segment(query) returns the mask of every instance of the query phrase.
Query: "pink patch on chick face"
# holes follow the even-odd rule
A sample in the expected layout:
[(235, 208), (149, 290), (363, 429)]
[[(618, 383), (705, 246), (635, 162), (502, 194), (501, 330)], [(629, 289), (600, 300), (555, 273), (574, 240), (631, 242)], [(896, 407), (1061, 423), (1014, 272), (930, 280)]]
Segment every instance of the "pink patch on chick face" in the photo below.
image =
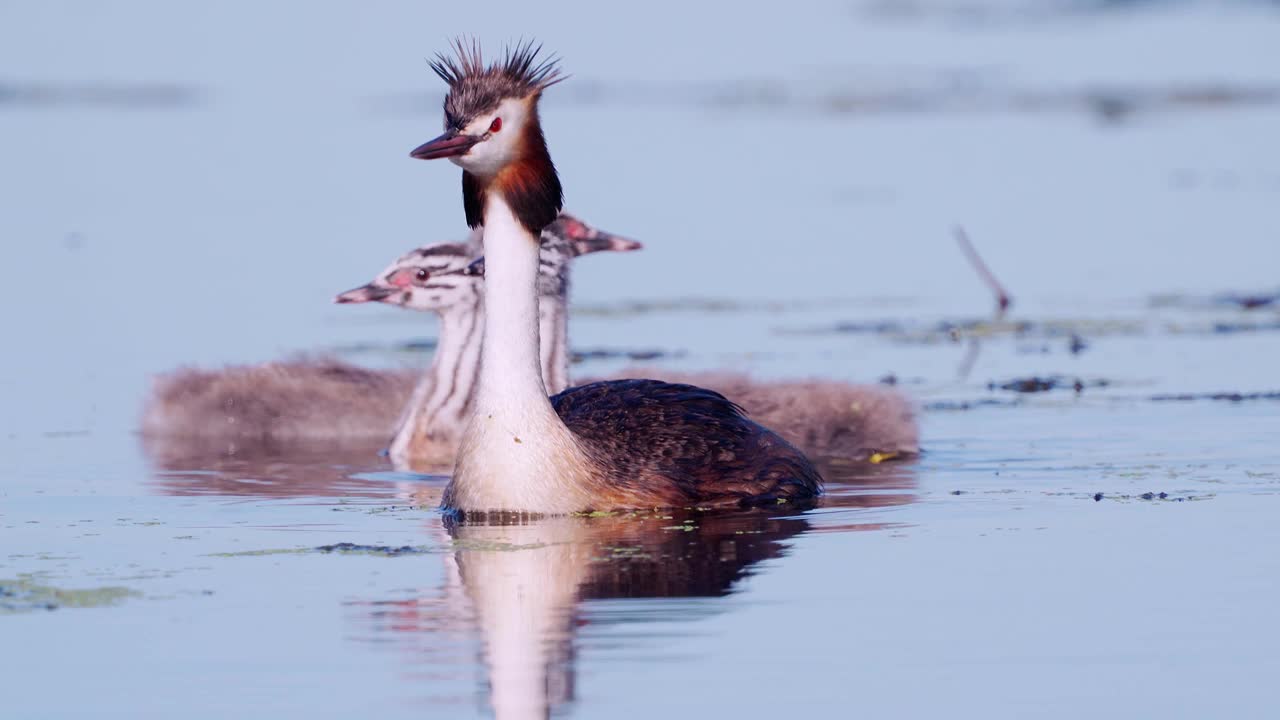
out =
[(582, 239), (588, 236), (590, 232), (586, 225), (575, 219), (566, 217), (561, 218), (563, 228), (566, 236), (571, 239)]
[(414, 271), (402, 269), (394, 272), (386, 281), (391, 285), (398, 288), (409, 288), (413, 283)]

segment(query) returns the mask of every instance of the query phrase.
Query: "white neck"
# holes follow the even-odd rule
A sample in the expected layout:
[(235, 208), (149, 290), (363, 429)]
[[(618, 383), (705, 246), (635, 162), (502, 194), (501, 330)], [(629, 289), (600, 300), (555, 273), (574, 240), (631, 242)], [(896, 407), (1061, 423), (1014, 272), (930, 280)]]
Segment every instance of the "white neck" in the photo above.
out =
[(523, 227), (499, 193), (492, 193), (486, 205), (484, 229), (485, 267), (484, 299), (486, 307), (479, 394), (482, 399), (500, 399), (504, 405), (521, 398), (531, 402), (545, 401), (547, 395), (541, 375), (537, 290), (539, 241)]
[(541, 374), (537, 282), (539, 262), (539, 240), (524, 228), (498, 191), (487, 195), (484, 219), (486, 317), (479, 383), (471, 416), (459, 450), (453, 478), (444, 498), (448, 506), (464, 510), (507, 510), (550, 513), (572, 512), (587, 506), (586, 483), (580, 482), (579, 471), (588, 465), (573, 435), (551, 408)]
[(392, 461), (406, 464), (410, 459), (448, 456), (464, 427), (466, 410), (471, 403), (476, 384), (485, 318), (482, 300), (477, 296), (472, 303), (459, 303), (441, 313), (438, 341), (432, 363), (418, 383), (401, 417), (390, 450)]

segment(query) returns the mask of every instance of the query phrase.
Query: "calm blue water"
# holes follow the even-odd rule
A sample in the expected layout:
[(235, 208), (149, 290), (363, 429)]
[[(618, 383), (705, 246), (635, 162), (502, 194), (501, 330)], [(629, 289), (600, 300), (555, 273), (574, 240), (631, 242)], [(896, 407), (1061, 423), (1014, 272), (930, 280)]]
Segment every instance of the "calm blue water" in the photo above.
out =
[[(780, 713), (1019, 717), (1272, 717), (1275, 673), (1280, 407), (1274, 400), (1151, 402), (1158, 394), (1279, 391), (1280, 313), (1212, 303), (1217, 292), (1274, 293), (1280, 284), (1279, 14), (1271, 3), (1008, 3), (807, 3), (752, 9), (731, 5), (294, 5), (65, 2), (0, 6), (0, 224), (6, 351), (0, 354), (0, 579), (65, 589), (123, 587), (136, 594), (111, 607), (0, 614), (0, 687), (13, 717), (427, 716), (772, 717)], [(394, 474), (377, 455), (286, 456), (267, 464), (156, 468), (134, 434), (150, 376), (183, 364), (258, 362), (318, 349), (380, 366), (424, 361), (390, 348), (435, 333), (433, 321), (388, 309), (334, 307), (328, 301), (412, 246), (462, 235), (454, 171), (408, 160), (408, 150), (437, 133), (440, 87), (423, 60), (461, 30), (493, 42), (533, 34), (561, 55), (573, 79), (547, 93), (542, 114), (572, 209), (598, 225), (646, 241), (643, 253), (587, 259), (575, 272), (575, 347), (669, 350), (664, 366), (871, 382), (892, 373), (920, 404), (1017, 400), (1021, 405), (923, 413), (921, 460), (836, 475), (827, 504), (810, 511), (709, 519), (587, 519), (503, 528), (447, 528), (433, 508), (443, 480)], [(1012, 294), (1024, 332), (952, 341), (939, 323), (988, 317), (992, 301), (950, 237), (961, 223)], [(1030, 375), (1061, 375), (1107, 386), (1022, 397), (987, 386)], [(341, 542), (415, 549), (401, 556), (293, 552)], [(574, 369), (580, 375), (607, 373), (625, 363), (599, 360)], [(1072, 331), (1089, 343), (1083, 354), (1067, 352)]]

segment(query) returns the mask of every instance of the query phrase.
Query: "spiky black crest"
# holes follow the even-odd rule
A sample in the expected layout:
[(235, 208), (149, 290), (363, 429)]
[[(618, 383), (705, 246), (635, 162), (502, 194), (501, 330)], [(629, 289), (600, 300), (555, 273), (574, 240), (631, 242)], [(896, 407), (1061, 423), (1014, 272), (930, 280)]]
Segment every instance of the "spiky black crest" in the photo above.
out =
[(504, 98), (522, 98), (538, 93), (565, 79), (558, 66), (559, 60), (554, 56), (538, 59), (542, 46), (531, 40), (518, 42), (506, 48), (502, 60), (485, 66), (478, 40), (457, 38), (453, 42), (453, 56), (438, 52), (430, 64), (435, 73), (449, 85), (450, 89), (444, 108), (447, 127), (460, 129), (476, 116), (493, 110)]

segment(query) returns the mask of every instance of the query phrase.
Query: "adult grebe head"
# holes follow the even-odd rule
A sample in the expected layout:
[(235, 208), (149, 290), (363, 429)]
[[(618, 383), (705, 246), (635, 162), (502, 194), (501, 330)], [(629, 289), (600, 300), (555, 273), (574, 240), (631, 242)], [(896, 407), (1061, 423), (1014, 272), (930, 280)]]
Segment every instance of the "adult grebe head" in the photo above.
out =
[(448, 158), (463, 169), (463, 193), (467, 222), (472, 228), (482, 224), (485, 196), (492, 192), (500, 192), (519, 220), (535, 237), (557, 217), (563, 202), (561, 185), (547, 149), (538, 117), (537, 104), (543, 90), (563, 79), (554, 57), (538, 60), (541, 46), (528, 41), (507, 49), (501, 61), (485, 65), (477, 40), (467, 44), (460, 40), (454, 42), (455, 58), (439, 54), (431, 64), (434, 71), (450, 86), (444, 105), (444, 133), (412, 151), (411, 156), (420, 159)]

